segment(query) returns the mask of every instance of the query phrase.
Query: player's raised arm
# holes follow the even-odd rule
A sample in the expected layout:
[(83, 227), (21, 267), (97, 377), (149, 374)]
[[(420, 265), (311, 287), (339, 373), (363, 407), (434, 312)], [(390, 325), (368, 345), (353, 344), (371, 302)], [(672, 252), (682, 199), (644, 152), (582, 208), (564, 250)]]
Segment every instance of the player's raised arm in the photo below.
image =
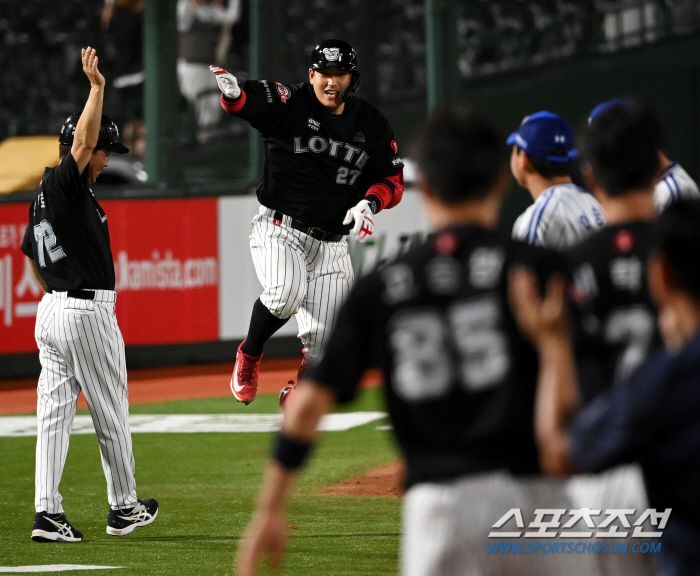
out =
[(105, 83), (105, 79), (98, 69), (98, 59), (95, 49), (90, 47), (82, 50), (82, 59), (83, 69), (91, 84), (90, 94), (76, 127), (73, 143), (71, 149), (71, 154), (76, 162), (80, 173), (86, 168), (94, 149), (97, 145), (102, 114)]
[(535, 417), (535, 430), (542, 468), (546, 473), (557, 476), (568, 476), (574, 472), (571, 460), (566, 426), (579, 404), (578, 385), (566, 309), (566, 281), (556, 274), (547, 281), (545, 298), (540, 297), (536, 274), (523, 268), (512, 272), (509, 283), (509, 300), (520, 330), (538, 351), (540, 360)]

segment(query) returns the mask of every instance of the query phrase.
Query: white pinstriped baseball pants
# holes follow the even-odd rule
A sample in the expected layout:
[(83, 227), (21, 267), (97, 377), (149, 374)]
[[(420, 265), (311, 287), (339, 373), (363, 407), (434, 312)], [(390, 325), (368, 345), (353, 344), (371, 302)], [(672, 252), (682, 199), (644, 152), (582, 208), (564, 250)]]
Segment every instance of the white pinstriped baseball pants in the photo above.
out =
[[(516, 478), (506, 472), (496, 471), (462, 477), (458, 479), (441, 483), (421, 483), (410, 488), (405, 495), (403, 504), (400, 576), (601, 576), (592, 554), (526, 554), (489, 552), (487, 545), (525, 540), (488, 538), (495, 523), (512, 508), (521, 509), (526, 528), (532, 520), (535, 509), (570, 509), (571, 505), (565, 491), (563, 482), (538, 477)], [(516, 529), (507, 523), (502, 530)]]
[(251, 225), (250, 244), (252, 256), (258, 279), (265, 289), (259, 300), (279, 319), (286, 319), (296, 314), (299, 336), (310, 357), (318, 356), (326, 339), (330, 334), (338, 312), (350, 289), (354, 277), (346, 239), (336, 242), (323, 242), (290, 227), (290, 217), (285, 216), (279, 225), (273, 221), (274, 210), (261, 206)]
[(111, 508), (126, 508), (134, 506), (137, 502), (134, 473), (135, 467), (128, 417), (129, 408), (124, 343), (114, 313), (116, 293), (112, 291), (96, 290), (95, 301), (71, 298), (64, 292), (45, 294), (38, 308), (35, 336), (39, 348), (42, 371), (39, 379), (37, 413), (38, 430), (36, 454), (35, 497), (36, 512), (45, 511), (52, 514), (63, 512), (59, 485), (65, 464), (79, 393), (83, 392), (89, 408), (97, 435), (103, 467), (108, 487), (108, 500)]

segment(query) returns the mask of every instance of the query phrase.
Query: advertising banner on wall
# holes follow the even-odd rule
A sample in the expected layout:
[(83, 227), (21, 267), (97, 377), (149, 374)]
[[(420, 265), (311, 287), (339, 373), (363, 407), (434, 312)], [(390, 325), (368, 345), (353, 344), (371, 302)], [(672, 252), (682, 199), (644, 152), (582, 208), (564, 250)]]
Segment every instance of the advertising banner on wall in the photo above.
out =
[[(197, 199), (147, 200), (136, 199), (106, 200), (101, 203), (108, 217), (116, 276), (117, 317), (126, 345), (154, 345), (243, 339), (247, 331), (252, 307), (262, 290), (253, 266), (249, 248), (250, 222), (260, 205), (254, 195)], [(28, 219), (28, 204), (0, 204), (0, 354), (35, 352), (34, 329), (37, 306), (42, 294), (20, 249), (21, 242)], [(428, 229), (417, 192), (407, 191), (398, 207), (379, 213), (375, 219), (375, 234), (370, 242), (362, 245), (350, 239), (349, 248), (356, 276), (366, 273), (404, 249)], [(296, 322), (288, 322), (276, 336), (291, 336), (297, 333)]]
[(200, 199), (152, 200), (117, 200), (100, 202), (109, 218), (112, 252), (115, 264), (117, 300), (117, 317), (126, 345), (181, 343), (218, 340), (218, 301), (219, 279), (217, 215), (217, 198)]
[[(101, 202), (108, 219), (116, 275), (117, 319), (127, 345), (182, 343), (218, 340), (219, 334), (218, 318), (219, 266), (216, 198), (200, 199), (154, 200), (114, 200)], [(21, 252), (20, 247), (28, 219), (28, 204), (6, 204), (0, 207), (0, 353), (32, 352), (38, 350), (33, 336), (37, 305), (42, 296), (41, 289), (33, 278), (26, 258)]]
[(37, 350), (34, 334), (34, 328), (38, 304), (43, 294), (42, 289), (33, 277), (29, 263), (20, 248), (28, 220), (29, 204), (5, 204), (0, 209), (0, 352), (7, 353), (28, 352)]

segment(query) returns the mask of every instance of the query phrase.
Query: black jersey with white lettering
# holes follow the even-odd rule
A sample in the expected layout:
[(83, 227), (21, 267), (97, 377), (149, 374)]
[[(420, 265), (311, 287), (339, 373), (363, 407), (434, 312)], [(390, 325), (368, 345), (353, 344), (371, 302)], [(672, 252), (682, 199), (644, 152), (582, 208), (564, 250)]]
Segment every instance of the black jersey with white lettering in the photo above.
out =
[(46, 169), (39, 190), (29, 209), (29, 222), (21, 247), (22, 251), (36, 262), (39, 272), (49, 289), (63, 291), (73, 289), (94, 289), (115, 290), (115, 273), (106, 214), (95, 198), (87, 183), (87, 170), (80, 174), (74, 158), (69, 152), (57, 167)]
[(648, 222), (631, 222), (625, 224), (608, 226), (600, 229), (568, 253), (569, 264), (573, 280), (572, 293), (577, 362), (580, 374), (579, 379), (583, 398), (586, 402), (611, 387), (614, 381), (626, 377), (661, 343), (657, 327), (657, 313), (650, 296), (647, 279), (647, 261), (651, 247), (652, 224)]
[(506, 469), (516, 474), (538, 473), (539, 469), (532, 425), (538, 365), (536, 353), (519, 332), (508, 304), (507, 283), (509, 271), (517, 264), (533, 267), (543, 279), (552, 270), (564, 270), (563, 257), (545, 250), (518, 243), (478, 227), (462, 226), (432, 234), (424, 244), (383, 268), (358, 280), (341, 310), (332, 335), (319, 362), (312, 369), (308, 377), (333, 390), (339, 403), (350, 400), (355, 396), (361, 376), (367, 367), (380, 367), (383, 372), (387, 405), (396, 435), (408, 463), (407, 484), (438, 481), (491, 470)]
[(364, 198), (369, 188), (376, 183), (386, 186), (390, 195), (399, 184), (396, 179), (403, 167), (392, 129), (384, 116), (370, 104), (356, 97), (346, 103), (342, 114), (333, 115), (318, 101), (311, 85), (306, 83), (289, 86), (265, 80), (257, 80), (244, 83), (245, 103), (241, 110), (234, 113), (261, 132), (265, 147), (265, 161), (263, 173), (257, 189), (258, 200), (266, 207), (277, 210), (307, 224), (333, 233), (347, 234), (352, 226), (342, 226), (346, 212)]

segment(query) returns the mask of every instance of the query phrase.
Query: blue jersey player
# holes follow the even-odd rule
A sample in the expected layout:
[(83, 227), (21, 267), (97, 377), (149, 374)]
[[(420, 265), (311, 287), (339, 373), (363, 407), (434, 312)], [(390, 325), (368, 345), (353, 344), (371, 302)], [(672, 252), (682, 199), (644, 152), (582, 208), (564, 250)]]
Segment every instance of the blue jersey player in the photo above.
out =
[(546, 111), (540, 111), (525, 118), (518, 130), (509, 136), (506, 142), (512, 146), (510, 168), (516, 181), (530, 192), (534, 202), (515, 222), (512, 233), (513, 238), (532, 245), (540, 246), (559, 251), (563, 251), (577, 244), (594, 230), (604, 225), (606, 221), (603, 209), (594, 197), (573, 183), (571, 177), (571, 162), (577, 155), (574, 145), (574, 131), (570, 124), (557, 115)]

